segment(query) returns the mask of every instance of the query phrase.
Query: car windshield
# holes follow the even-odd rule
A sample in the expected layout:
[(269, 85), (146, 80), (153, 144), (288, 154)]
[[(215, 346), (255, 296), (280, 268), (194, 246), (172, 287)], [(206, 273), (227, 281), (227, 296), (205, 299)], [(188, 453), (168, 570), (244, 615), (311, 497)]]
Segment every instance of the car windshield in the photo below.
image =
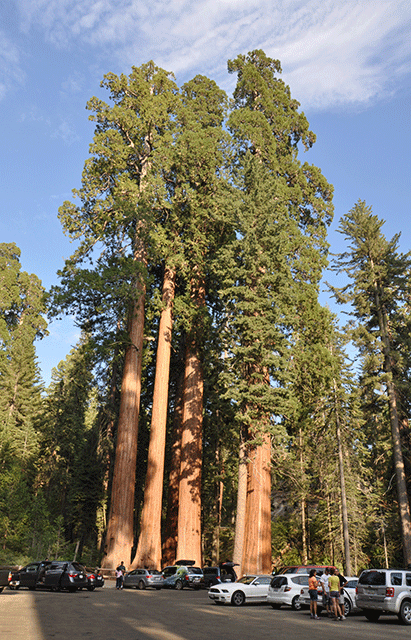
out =
[(359, 583), (364, 585), (368, 585), (383, 586), (386, 584), (386, 576), (385, 572), (375, 571), (367, 571), (362, 573), (359, 579)]
[(238, 580), (238, 583), (246, 584), (250, 584), (254, 581), (256, 577), (255, 575), (250, 575), (252, 576), (244, 576)]
[(202, 570), (198, 567), (188, 567), (188, 572), (191, 574), (202, 574)]

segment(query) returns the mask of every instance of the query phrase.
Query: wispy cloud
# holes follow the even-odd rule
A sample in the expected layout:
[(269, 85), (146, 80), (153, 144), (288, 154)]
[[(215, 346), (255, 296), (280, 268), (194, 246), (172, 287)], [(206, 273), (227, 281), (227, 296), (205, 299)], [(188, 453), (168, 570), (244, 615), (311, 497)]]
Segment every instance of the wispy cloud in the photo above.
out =
[(304, 0), (216, 0), (153, 0), (149, 3), (142, 0), (16, 0), (20, 10), (22, 30), (28, 33), (33, 26), (42, 29), (46, 40), (59, 47), (71, 47), (78, 41), (118, 60), (125, 68), (151, 59), (182, 77), (197, 72), (211, 74), (224, 86), (228, 87), (230, 82), (226, 74), (226, 60), (242, 52), (262, 47), (269, 56), (281, 59), (285, 79), (292, 87), (293, 94), (306, 105), (324, 109), (336, 104), (365, 104), (384, 95), (391, 90), (391, 83), (410, 72), (411, 42), (409, 35), (411, 20), (411, 5), (408, 0)]
[(0, 101), (7, 92), (24, 81), (24, 73), (22, 69), (20, 52), (17, 46), (7, 34), (4, 31), (0, 29)]

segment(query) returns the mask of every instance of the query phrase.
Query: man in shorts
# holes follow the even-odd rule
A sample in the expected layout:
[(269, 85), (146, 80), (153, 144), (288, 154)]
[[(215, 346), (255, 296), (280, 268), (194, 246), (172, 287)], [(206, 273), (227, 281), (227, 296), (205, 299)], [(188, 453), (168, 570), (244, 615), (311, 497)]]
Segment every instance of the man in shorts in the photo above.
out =
[(323, 594), (322, 597), (323, 608), (326, 610), (329, 617), (331, 616), (330, 601), (330, 593), (328, 581), (329, 579), (329, 569), (330, 568), (326, 567), (323, 574), (321, 575), (320, 580), (322, 587)]

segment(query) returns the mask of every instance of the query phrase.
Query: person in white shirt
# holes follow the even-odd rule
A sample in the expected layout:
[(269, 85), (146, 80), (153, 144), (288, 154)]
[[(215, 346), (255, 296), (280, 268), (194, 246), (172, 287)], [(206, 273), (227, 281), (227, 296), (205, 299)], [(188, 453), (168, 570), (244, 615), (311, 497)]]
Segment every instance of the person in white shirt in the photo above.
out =
[(322, 587), (323, 594), (322, 598), (323, 604), (323, 608), (327, 610), (328, 617), (331, 615), (330, 600), (330, 593), (328, 581), (329, 577), (329, 569), (330, 568), (326, 567), (323, 574), (321, 575), (320, 580)]

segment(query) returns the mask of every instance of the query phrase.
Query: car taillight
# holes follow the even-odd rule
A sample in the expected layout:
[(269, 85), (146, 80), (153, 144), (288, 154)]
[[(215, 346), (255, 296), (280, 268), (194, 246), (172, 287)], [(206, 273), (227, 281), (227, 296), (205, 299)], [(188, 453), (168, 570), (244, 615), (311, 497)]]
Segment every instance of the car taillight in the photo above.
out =
[(394, 595), (394, 588), (392, 587), (387, 587), (386, 590), (386, 597), (393, 597)]
[(304, 590), (302, 587), (300, 594), (303, 595), (304, 594)]
[(74, 578), (78, 577), (78, 574), (76, 573), (70, 573), (68, 574), (70, 578)]
[(186, 579), (188, 582), (189, 578), (187, 574), (185, 577), (185, 581)]
[(8, 581), (9, 583), (12, 579), (12, 574), (13, 573), (9, 572), (8, 577)]
[(154, 576), (150, 575), (145, 576), (149, 579), (153, 579), (151, 578)]
[(286, 586), (284, 589), (284, 593), (285, 592), (291, 591), (291, 587), (290, 586)]
[(95, 579), (95, 575), (91, 574), (87, 576), (87, 577), (91, 579)]

